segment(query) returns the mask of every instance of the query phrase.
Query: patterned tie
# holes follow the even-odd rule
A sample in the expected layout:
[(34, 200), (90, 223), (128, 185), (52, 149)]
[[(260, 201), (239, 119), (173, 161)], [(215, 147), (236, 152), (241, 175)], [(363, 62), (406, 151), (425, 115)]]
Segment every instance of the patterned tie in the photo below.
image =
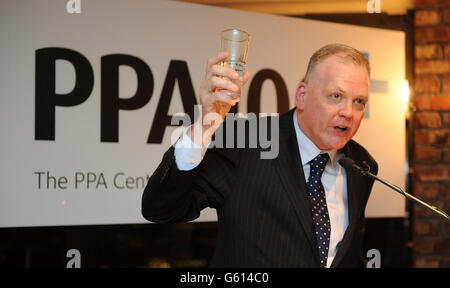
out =
[(320, 154), (309, 162), (311, 167), (307, 185), (312, 205), (312, 216), (315, 228), (315, 234), (318, 246), (321, 265), (321, 267), (326, 267), (329, 247), (330, 236), (331, 228), (329, 216), (326, 202), (325, 191), (321, 181), (322, 175), (330, 155), (326, 154)]

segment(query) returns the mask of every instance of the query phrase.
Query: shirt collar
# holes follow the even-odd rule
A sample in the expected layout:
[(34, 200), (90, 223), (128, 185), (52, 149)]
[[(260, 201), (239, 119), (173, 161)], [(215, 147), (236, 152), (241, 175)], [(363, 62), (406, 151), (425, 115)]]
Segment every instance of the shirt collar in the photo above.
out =
[(294, 125), (298, 144), (301, 158), (303, 166), (307, 164), (319, 154), (322, 153), (328, 153), (330, 157), (331, 163), (333, 168), (336, 168), (337, 150), (321, 150), (303, 133), (298, 124), (297, 115), (297, 111), (294, 111), (293, 116)]

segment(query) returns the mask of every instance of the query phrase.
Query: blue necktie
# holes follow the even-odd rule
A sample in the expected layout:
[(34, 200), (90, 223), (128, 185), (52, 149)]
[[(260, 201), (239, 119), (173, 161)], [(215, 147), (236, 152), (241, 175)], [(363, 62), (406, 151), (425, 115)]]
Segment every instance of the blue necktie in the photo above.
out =
[(322, 175), (330, 155), (326, 154), (320, 154), (309, 162), (311, 167), (307, 185), (312, 205), (312, 216), (319, 253), (321, 265), (321, 267), (326, 267), (329, 247), (330, 236), (331, 228), (329, 216), (326, 202), (325, 191), (321, 181)]

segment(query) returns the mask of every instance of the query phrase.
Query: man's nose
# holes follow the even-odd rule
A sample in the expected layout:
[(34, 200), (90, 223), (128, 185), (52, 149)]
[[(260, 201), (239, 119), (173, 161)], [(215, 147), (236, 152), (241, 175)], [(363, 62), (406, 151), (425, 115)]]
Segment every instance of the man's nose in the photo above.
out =
[(346, 100), (348, 101), (343, 102), (341, 108), (339, 112), (340, 112), (340, 116), (342, 116), (346, 118), (352, 118), (353, 114), (353, 105), (352, 101)]

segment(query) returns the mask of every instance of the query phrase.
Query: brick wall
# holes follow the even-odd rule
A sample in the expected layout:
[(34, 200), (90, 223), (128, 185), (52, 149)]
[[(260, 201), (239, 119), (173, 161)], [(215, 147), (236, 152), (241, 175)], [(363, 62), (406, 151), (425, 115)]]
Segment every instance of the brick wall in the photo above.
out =
[[(413, 192), (415, 196), (447, 212), (450, 211), (450, 0), (415, 0), (415, 72), (414, 103), (416, 107), (415, 120), (415, 128)], [(415, 267), (450, 267), (450, 223), (434, 215), (425, 208), (414, 204), (413, 217), (413, 258)]]

